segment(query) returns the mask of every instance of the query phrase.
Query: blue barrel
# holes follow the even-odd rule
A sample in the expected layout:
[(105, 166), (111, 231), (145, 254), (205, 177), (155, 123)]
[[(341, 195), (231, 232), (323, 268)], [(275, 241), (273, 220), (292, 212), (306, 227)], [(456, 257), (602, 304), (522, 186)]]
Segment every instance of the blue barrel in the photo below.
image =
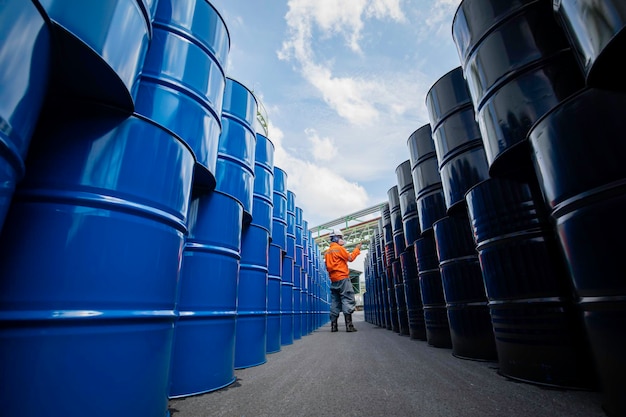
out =
[(415, 194), (418, 215), (421, 233), (432, 233), (432, 228), (434, 223), (445, 216), (447, 208), (441, 178), (439, 171), (436, 151), (432, 136), (432, 132), (430, 124), (426, 124), (421, 127), (412, 133), (407, 142), (411, 164), (411, 172)]
[[(47, 90), (50, 65), (50, 30), (44, 18), (32, 1), (11, 0), (4, 3), (0, 15), (0, 55), (3, 61), (0, 70), (0, 95), (0, 231), (11, 202), (16, 185), (24, 175), (24, 161), (43, 103)], [(19, 36), (14, 35), (19, 32)]]
[(584, 87), (584, 78), (564, 33), (558, 25), (550, 2), (531, 0), (518, 0), (507, 2), (496, 0), (463, 0), (455, 14), (452, 26), (452, 35), (458, 50), (464, 75), (472, 98), (477, 121), (480, 127), (491, 176), (525, 177), (532, 174), (531, 162), (526, 138), (530, 128), (539, 118), (562, 100)]
[(294, 314), (293, 310), (294, 300), (293, 302), (294, 292), (293, 288), (294, 286), (294, 278), (293, 274), (294, 270), (294, 261), (292, 257), (288, 256), (283, 256), (281, 290), (281, 345), (290, 345), (294, 343)]
[(410, 245), (400, 256), (400, 263), (401, 271), (405, 288), (406, 307), (408, 320), (409, 335), (411, 339), (426, 340), (426, 332), (423, 306), (419, 281), (419, 277), (415, 255), (414, 245)]
[(479, 127), (475, 120), (475, 116), (470, 95), (463, 74), (461, 67), (457, 67), (440, 78), (431, 88), (427, 94), (426, 103), (430, 115), (434, 141), (438, 163), (448, 214), (456, 212), (466, 213), (465, 194), (470, 188), (489, 177), (489, 167)]
[(177, 310), (179, 318), (175, 325), (174, 344), (171, 363), (171, 377), (169, 392), (171, 399), (213, 391), (229, 385), (235, 381), (234, 367), (236, 327), (237, 283), (240, 263), (242, 207), (240, 202), (229, 195), (218, 191), (193, 195), (189, 212), (189, 234), (185, 243), (179, 284)]
[(584, 73), (587, 86), (608, 89), (618, 89), (623, 92), (626, 88), (626, 81), (623, 76), (621, 53), (626, 46), (626, 4), (619, 0), (612, 0), (597, 2), (591, 0), (565, 1), (553, 1), (553, 8), (560, 23), (563, 28), (576, 56), (578, 62)]
[(178, 281), (192, 185), (193, 152), (170, 132), (139, 115), (88, 102), (56, 103), (43, 113), (29, 151), (26, 176), (16, 192), (0, 241), (0, 329), (0, 356), (12, 359), (3, 363), (0, 396), (5, 412), (11, 415), (45, 415), (84, 416), (87, 408), (89, 416), (165, 416), (167, 411), (169, 371), (175, 317), (176, 285)]
[(235, 368), (240, 369), (260, 365), (266, 362), (268, 270), (269, 254), (269, 232), (264, 228), (252, 223), (243, 230), (241, 253), (241, 260), (238, 283), (237, 312), (236, 340), (235, 349)]
[(152, 119), (176, 133), (193, 149), (197, 163), (194, 178), (194, 187), (202, 187), (211, 190), (215, 187), (215, 178), (219, 139), (222, 128), (221, 117), (225, 86), (225, 67), (230, 47), (230, 37), (223, 19), (207, 0), (178, 1), (174, 0), (159, 0), (153, 23), (153, 37), (143, 67), (136, 95), (136, 111)]
[(442, 279), (440, 271), (435, 238), (433, 234), (428, 234), (417, 240), (414, 245), (414, 248), (418, 271), (426, 331), (426, 338), (429, 345), (440, 348), (451, 348), (452, 344)]
[(281, 247), (283, 251), (287, 251), (287, 175), (285, 171), (275, 165), (274, 170), (273, 204), (272, 223), (272, 242)]
[(418, 239), (421, 234), (415, 194), (411, 169), (411, 165), (410, 160), (406, 160), (396, 168), (396, 173), (401, 215), (404, 233), (405, 243), (405, 248), (411, 245)]
[(222, 132), (219, 139), (218, 154), (216, 168), (216, 188), (231, 195), (242, 203), (244, 214), (244, 225), (248, 225), (252, 220), (252, 213), (254, 189), (254, 166), (256, 146), (256, 133), (254, 128), (257, 111), (257, 102), (252, 92), (242, 84), (230, 78), (226, 78), (222, 111)]
[(578, 310), (573, 299), (572, 287), (554, 231), (537, 184), (534, 183), (492, 178), (477, 185), (467, 193), (466, 199), (490, 310), (498, 355), (499, 373), (510, 378), (539, 385), (591, 389), (595, 384), (592, 369), (593, 365)]
[(447, 311), (452, 345), (452, 354), (457, 357), (465, 359), (493, 361), (497, 359), (496, 348), (490, 313), (481, 269), (467, 213), (457, 213), (442, 219), (435, 223), (434, 228), (438, 259)]
[(272, 142), (266, 136), (256, 133), (256, 143), (254, 173), (253, 205), (252, 210), (252, 222), (258, 226), (265, 228), (271, 236), (272, 232), (273, 208), (274, 172), (274, 154), (275, 148)]
[(82, 0), (38, 0), (52, 22), (55, 64), (52, 70), (52, 93), (63, 97), (72, 96), (87, 98), (119, 107), (129, 111), (134, 109), (134, 97), (142, 68), (151, 39), (151, 13), (145, 0), (115, 0), (100, 2), (86, 2)]
[(281, 284), (282, 276), (283, 252), (279, 245), (270, 242), (268, 256), (268, 274), (267, 297), (267, 320), (266, 353), (268, 354), (277, 352), (281, 350)]
[(543, 195), (551, 211), (577, 298), (577, 303), (584, 314), (583, 318), (603, 392), (603, 407), (610, 416), (626, 415), (626, 404), (623, 393), (623, 376), (626, 371), (624, 324), (626, 320), (626, 284), (621, 273), (623, 266), (626, 226), (622, 214), (626, 205), (625, 167), (626, 147), (622, 138), (626, 123), (621, 113), (626, 100), (626, 93), (590, 88), (582, 91), (559, 105), (537, 122), (530, 132), (529, 138)]

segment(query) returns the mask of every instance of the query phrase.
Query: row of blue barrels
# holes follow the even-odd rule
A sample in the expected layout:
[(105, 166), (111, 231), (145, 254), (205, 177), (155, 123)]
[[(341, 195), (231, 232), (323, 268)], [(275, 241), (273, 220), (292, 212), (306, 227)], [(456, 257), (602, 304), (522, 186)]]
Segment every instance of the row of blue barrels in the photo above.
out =
[[(219, 389), (235, 381), (234, 369), (263, 363), (270, 346), (266, 333), (273, 234), (273, 174), (273, 144), (255, 131), (256, 98), (245, 86), (224, 75), (230, 43), (228, 31), (219, 13), (206, 1), (177, 2), (173, 1), (119, 0), (88, 7), (80, 1), (9, 1), (0, 10), (1, 53), (0, 74), (5, 81), (1, 87), (2, 216), (0, 297), (1, 347), (3, 362), (2, 402), (10, 415), (91, 415), (166, 416), (168, 399)], [(320, 254), (309, 234), (302, 244), (308, 250), (297, 274), (306, 292), (298, 295), (317, 310), (297, 313), (307, 318), (306, 332), (322, 324), (327, 308), (328, 280), (319, 266)]]
[[(527, 0), (504, 3), (493, 0), (463, 0), (455, 14), (452, 33), (462, 64), (434, 83), (425, 100), (431, 121), (409, 137), (410, 164), (420, 228), (403, 233), (421, 235), (413, 243), (421, 293), (408, 289), (413, 281), (403, 276), (405, 291), (407, 309), (412, 337), (428, 339), (434, 328), (420, 314), (426, 314), (430, 294), (445, 305), (450, 339), (454, 356), (497, 361), (501, 375), (524, 382), (570, 389), (601, 390), (604, 396), (603, 409), (611, 416), (623, 415), (626, 409), (620, 376), (626, 369), (623, 351), (626, 342), (618, 326), (624, 322), (625, 287), (616, 274), (623, 241), (624, 222), (617, 214), (622, 206), (624, 173), (619, 162), (625, 154), (618, 138), (623, 128), (618, 112), (625, 97), (624, 84), (617, 61), (625, 46), (626, 8), (620, 2), (564, 1), (549, 3)], [(394, 234), (385, 208), (375, 237), (366, 264), (366, 320), (398, 331), (399, 302), (393, 302), (390, 280), (401, 283), (392, 266), (397, 254), (387, 246)], [(397, 167), (399, 190), (406, 189), (406, 162)], [(437, 287), (426, 285), (426, 272), (440, 275), (429, 282)], [(403, 255), (400, 262), (410, 266), (412, 257)], [(427, 242), (432, 250), (421, 255)], [(419, 200), (425, 197), (432, 198), (429, 205)], [(390, 197), (389, 208), (398, 202)], [(471, 334), (458, 331), (472, 328)], [(437, 160), (433, 161), (433, 144)]]

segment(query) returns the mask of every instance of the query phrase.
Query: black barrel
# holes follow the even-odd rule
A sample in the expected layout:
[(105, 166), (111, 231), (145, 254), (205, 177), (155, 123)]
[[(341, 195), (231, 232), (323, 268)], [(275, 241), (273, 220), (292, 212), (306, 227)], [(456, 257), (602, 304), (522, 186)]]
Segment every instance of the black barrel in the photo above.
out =
[(394, 262), (392, 261), (391, 265), (387, 266), (385, 276), (386, 294), (388, 302), (388, 310), (390, 327), (388, 326), (391, 330), (397, 333), (400, 333), (400, 327), (398, 312), (398, 305), (396, 295), (394, 278), (393, 271), (393, 266)]
[(383, 239), (384, 267), (390, 266), (392, 261), (395, 257), (395, 252), (393, 236), (393, 230), (391, 222), (391, 213), (389, 204), (385, 204), (382, 210), (383, 232)]
[(553, 2), (553, 7), (577, 58), (585, 76), (587, 86), (598, 87), (612, 89), (626, 90), (626, 82), (622, 62), (624, 49), (626, 48), (626, 2), (619, 0), (605, 0), (601, 2), (592, 0), (565, 1), (557, 0)]
[(412, 133), (407, 142), (409, 150), (412, 176), (421, 233), (432, 232), (432, 224), (446, 215), (446, 207), (441, 178), (439, 172), (436, 152), (432, 136), (431, 125), (427, 123)]
[(572, 286), (552, 227), (537, 184), (494, 178), (480, 183), (467, 193), (468, 210), (476, 243), (495, 334), (499, 365), (499, 373), (510, 378), (545, 386), (585, 389), (593, 388), (595, 384), (592, 369), (592, 363), (580, 316), (573, 300)]
[(397, 308), (399, 331), (399, 335), (409, 335), (409, 323), (407, 311), (407, 306), (405, 294), (405, 285), (401, 267), (400, 256), (392, 262), (392, 270)]
[(626, 404), (623, 393), (623, 377), (626, 372), (626, 337), (624, 331), (626, 320), (626, 284), (623, 273), (623, 259), (626, 247), (626, 222), (623, 216), (626, 205), (626, 142), (622, 139), (626, 128), (626, 120), (622, 115), (626, 102), (626, 93), (595, 89), (586, 89), (553, 109), (532, 128), (529, 138), (542, 191), (552, 213), (560, 241), (583, 316), (605, 397), (604, 408), (612, 416), (626, 415)]
[(410, 160), (406, 160), (396, 168), (396, 172), (402, 222), (404, 231), (405, 243), (405, 247), (410, 246), (421, 234), (419, 222), (419, 217), (417, 209), (415, 192), (411, 170), (411, 165)]
[(460, 358), (479, 360), (495, 360), (497, 356), (495, 342), (487, 298), (484, 287), (482, 274), (467, 212), (445, 217), (434, 224), (434, 230), (444, 295), (446, 302), (453, 351), (453, 355)]
[(414, 247), (417, 263), (421, 294), (424, 313), (427, 341), (429, 345), (440, 348), (451, 348), (452, 344), (451, 339), (445, 299), (443, 289), (434, 235), (429, 234), (422, 237), (415, 242)]
[(412, 244), (400, 255), (400, 261), (405, 289), (406, 306), (408, 319), (409, 335), (411, 339), (426, 340), (426, 332), (423, 307), (419, 282), (419, 277), (415, 255), (415, 251)]
[(404, 229), (400, 204), (400, 200), (398, 187), (397, 185), (390, 188), (387, 192), (388, 196), (390, 215), (394, 249), (393, 259), (398, 258), (400, 254), (406, 249), (406, 245)]
[(504, 2), (500, 0), (463, 0), (454, 15), (452, 32), (473, 102), (487, 157), (491, 176), (525, 176), (532, 169), (526, 136), (533, 123), (558, 103), (583, 87), (584, 79), (569, 44), (554, 15), (549, 1), (519, 0)]
[(488, 172), (489, 168), (479, 127), (475, 120), (475, 116), (469, 91), (460, 66), (443, 75), (431, 88), (426, 97), (426, 104), (431, 119), (432, 133), (447, 210), (450, 214), (456, 211), (465, 212), (465, 194), (472, 186), (489, 177)]

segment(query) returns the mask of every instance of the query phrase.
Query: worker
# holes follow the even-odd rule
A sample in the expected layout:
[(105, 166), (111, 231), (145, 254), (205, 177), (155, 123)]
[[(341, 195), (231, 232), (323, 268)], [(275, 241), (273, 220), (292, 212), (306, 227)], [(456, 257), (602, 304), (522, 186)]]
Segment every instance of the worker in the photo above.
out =
[(331, 244), (325, 254), (325, 263), (331, 282), (330, 288), (331, 294), (330, 316), (331, 324), (331, 332), (338, 332), (338, 319), (340, 312), (343, 312), (346, 325), (346, 332), (355, 332), (358, 330), (354, 326), (352, 320), (352, 314), (355, 310), (356, 304), (354, 291), (349, 274), (348, 262), (354, 261), (360, 253), (361, 243), (357, 244), (354, 250), (350, 253), (344, 248), (345, 242), (341, 234), (337, 234), (333, 231), (330, 235)]

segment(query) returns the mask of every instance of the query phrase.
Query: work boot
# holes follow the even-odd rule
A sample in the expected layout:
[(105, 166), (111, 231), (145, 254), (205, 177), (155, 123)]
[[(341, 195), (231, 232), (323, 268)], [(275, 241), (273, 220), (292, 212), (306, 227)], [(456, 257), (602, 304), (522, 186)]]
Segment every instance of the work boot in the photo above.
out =
[(346, 325), (346, 332), (356, 332), (357, 330), (354, 326), (352, 320), (352, 315), (350, 314), (344, 314)]
[(337, 318), (331, 320), (331, 332), (338, 332), (338, 327)]

